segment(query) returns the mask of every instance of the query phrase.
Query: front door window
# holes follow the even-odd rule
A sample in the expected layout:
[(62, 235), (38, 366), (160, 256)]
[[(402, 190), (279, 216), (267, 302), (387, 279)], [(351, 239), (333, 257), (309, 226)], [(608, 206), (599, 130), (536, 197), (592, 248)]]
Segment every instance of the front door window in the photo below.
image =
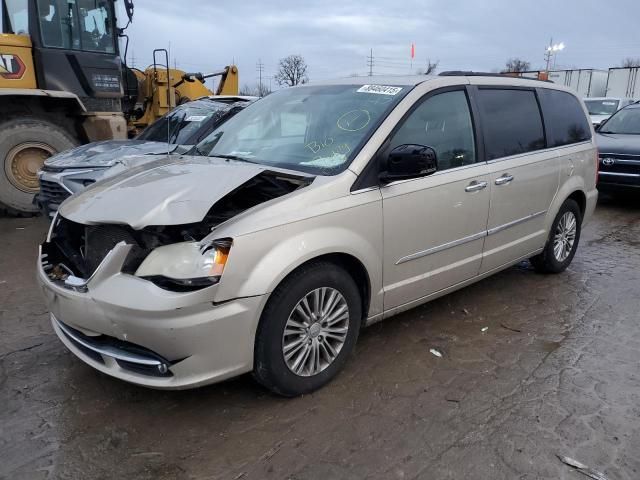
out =
[(395, 134), (391, 141), (390, 149), (405, 144), (417, 144), (433, 148), (437, 154), (438, 166), (438, 171), (476, 163), (475, 143), (470, 111), (465, 92), (461, 90), (442, 93), (431, 97), (420, 104), (409, 116)]

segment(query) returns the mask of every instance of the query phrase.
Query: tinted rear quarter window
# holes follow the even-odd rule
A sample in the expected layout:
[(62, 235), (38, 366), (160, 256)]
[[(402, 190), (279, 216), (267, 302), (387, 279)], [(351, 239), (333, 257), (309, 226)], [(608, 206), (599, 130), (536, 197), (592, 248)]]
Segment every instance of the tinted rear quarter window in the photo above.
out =
[(536, 96), (534, 90), (481, 88), (478, 92), (478, 102), (481, 111), (486, 153), (488, 160), (514, 155), (545, 148), (545, 141), (543, 125)]
[(539, 89), (539, 96), (546, 125), (549, 147), (554, 147), (572, 144), (588, 140), (591, 138), (591, 131), (588, 120), (578, 99), (573, 95), (567, 92), (557, 90), (545, 89)]

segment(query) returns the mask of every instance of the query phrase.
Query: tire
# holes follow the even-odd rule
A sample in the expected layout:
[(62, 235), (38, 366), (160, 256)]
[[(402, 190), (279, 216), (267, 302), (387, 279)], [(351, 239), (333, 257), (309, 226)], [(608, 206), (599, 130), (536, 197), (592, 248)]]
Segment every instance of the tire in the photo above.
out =
[[(254, 376), (258, 382), (273, 392), (288, 397), (309, 393), (323, 386), (336, 376), (346, 362), (356, 343), (362, 319), (362, 304), (358, 288), (352, 277), (342, 268), (330, 262), (315, 262), (300, 268), (288, 276), (274, 291), (264, 310), (257, 330), (254, 357)], [(308, 303), (313, 310), (313, 298), (320, 298), (324, 291), (324, 306), (335, 304), (333, 309), (325, 308), (326, 317), (314, 317), (307, 315), (310, 320), (306, 325), (310, 327), (305, 330), (289, 323), (290, 319), (303, 327), (304, 316), (299, 311), (293, 311), (308, 294)], [(343, 341), (340, 347), (339, 342), (327, 328), (336, 333)], [(285, 359), (285, 344), (288, 348), (289, 360)], [(331, 325), (321, 321), (328, 317)], [(339, 314), (346, 307), (346, 324), (344, 312)], [(312, 358), (312, 353), (318, 351), (318, 355)], [(297, 372), (294, 371), (297, 359), (298, 363)], [(304, 350), (310, 353), (304, 358)], [(300, 304), (300, 309), (305, 312), (304, 306)], [(318, 297), (314, 297), (314, 292), (318, 292)], [(342, 336), (346, 327), (346, 335)], [(319, 320), (313, 324), (313, 319)]]
[[(559, 273), (564, 271), (569, 265), (573, 259), (579, 243), (581, 228), (582, 216), (580, 208), (577, 203), (571, 199), (567, 199), (562, 205), (552, 224), (546, 244), (543, 251), (529, 260), (537, 272), (544, 273)], [(572, 233), (567, 227), (572, 225), (571, 222), (576, 222)], [(559, 249), (557, 240), (562, 244), (564, 248)], [(573, 237), (573, 243), (569, 242)]]
[(0, 124), (0, 209), (10, 215), (32, 215), (38, 213), (38, 207), (33, 204), (33, 198), (39, 189), (36, 174), (47, 157), (59, 152), (75, 147), (80, 143), (70, 132), (46, 120), (33, 117), (12, 118)]

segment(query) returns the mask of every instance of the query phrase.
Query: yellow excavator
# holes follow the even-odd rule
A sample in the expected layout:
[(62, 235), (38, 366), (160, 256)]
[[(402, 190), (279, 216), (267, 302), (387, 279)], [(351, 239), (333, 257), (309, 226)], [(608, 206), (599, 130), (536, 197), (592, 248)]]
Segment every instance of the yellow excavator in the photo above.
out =
[[(214, 95), (238, 95), (238, 69), (233, 64), (211, 74), (190, 73), (169, 67), (168, 53), (163, 49), (153, 51), (153, 64), (144, 71), (127, 67), (120, 56), (119, 38), (128, 39), (116, 19), (116, 0), (0, 0), (2, 27), (0, 38), (0, 209), (10, 214), (30, 214), (38, 211), (32, 200), (38, 189), (37, 174), (45, 159), (54, 154), (81, 144), (100, 140), (129, 138), (179, 104), (200, 97)], [(122, 0), (130, 25), (134, 8), (132, 0)], [(205, 86), (205, 80), (213, 76), (221, 77), (214, 92)]]

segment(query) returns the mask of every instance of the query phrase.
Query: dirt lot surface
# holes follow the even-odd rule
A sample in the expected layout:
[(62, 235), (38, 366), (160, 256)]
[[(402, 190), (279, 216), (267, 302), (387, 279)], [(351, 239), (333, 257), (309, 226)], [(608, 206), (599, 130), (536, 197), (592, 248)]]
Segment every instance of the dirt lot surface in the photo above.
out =
[[(607, 479), (640, 479), (640, 198), (633, 199), (601, 201), (591, 225), (586, 226), (578, 253), (568, 272), (554, 276), (538, 275), (525, 263), (465, 289), (365, 330), (345, 371), (329, 386), (311, 395), (288, 400), (267, 393), (247, 377), (193, 391), (160, 392), (129, 385), (96, 372), (68, 353), (53, 333), (35, 281), (36, 251), (48, 224), (44, 219), (0, 219), (0, 478), (5, 479), (322, 479), (588, 479), (556, 457), (564, 454), (604, 473)], [(431, 347), (444, 353), (441, 359), (430, 353)]]

